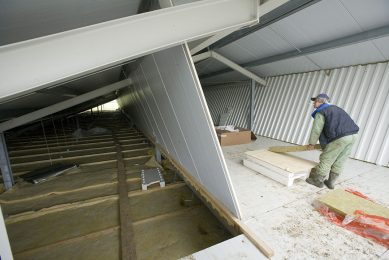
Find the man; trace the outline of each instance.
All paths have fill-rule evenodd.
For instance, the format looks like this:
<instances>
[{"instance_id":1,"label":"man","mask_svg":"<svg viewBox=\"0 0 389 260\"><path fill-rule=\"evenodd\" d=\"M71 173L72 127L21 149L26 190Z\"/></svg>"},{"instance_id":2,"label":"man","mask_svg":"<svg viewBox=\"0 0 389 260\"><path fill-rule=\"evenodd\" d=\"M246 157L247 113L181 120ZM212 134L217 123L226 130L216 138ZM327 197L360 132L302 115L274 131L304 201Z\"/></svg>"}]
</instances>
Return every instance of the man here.
<instances>
[{"instance_id":1,"label":"man","mask_svg":"<svg viewBox=\"0 0 389 260\"><path fill-rule=\"evenodd\" d=\"M310 135L308 149L312 150L319 139L323 151L320 157L320 161L318 165L312 169L309 176L306 180L309 184L316 186L320 188L326 185L329 189L333 189L336 180L342 172L344 167L345 162L351 152L352 147L356 140L359 128L347 113L342 109L329 103L329 96L323 93L311 98L315 111L311 114L314 119L312 130ZM329 172L329 178L325 180L328 174Z\"/></svg>"}]
</instances>

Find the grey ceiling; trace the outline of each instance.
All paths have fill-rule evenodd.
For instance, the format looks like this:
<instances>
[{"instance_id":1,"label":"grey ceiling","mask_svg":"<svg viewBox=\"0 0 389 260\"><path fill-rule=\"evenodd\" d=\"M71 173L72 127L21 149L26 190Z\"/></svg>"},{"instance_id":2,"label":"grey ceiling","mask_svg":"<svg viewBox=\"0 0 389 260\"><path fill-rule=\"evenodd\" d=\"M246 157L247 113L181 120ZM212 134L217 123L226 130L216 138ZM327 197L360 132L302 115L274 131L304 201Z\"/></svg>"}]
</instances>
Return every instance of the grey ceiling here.
<instances>
[{"instance_id":1,"label":"grey ceiling","mask_svg":"<svg viewBox=\"0 0 389 260\"><path fill-rule=\"evenodd\" d=\"M137 12L140 0L111 0L107 1L97 0L67 0L63 1L57 0L0 0L0 45L3 45L65 31L123 17L136 14Z\"/></svg>"},{"instance_id":2,"label":"grey ceiling","mask_svg":"<svg viewBox=\"0 0 389 260\"><path fill-rule=\"evenodd\" d=\"M121 74L121 67L117 67L104 71L70 82L63 85L41 90L40 91L32 92L26 95L0 103L0 122L6 120L46 107L71 98L94 90L116 82L118 81Z\"/></svg>"},{"instance_id":3,"label":"grey ceiling","mask_svg":"<svg viewBox=\"0 0 389 260\"><path fill-rule=\"evenodd\" d=\"M322 0L304 9L221 48L216 51L237 63L241 64L269 57L291 51L300 50L307 47L384 26L389 26L389 0ZM310 54L247 68L261 76L269 76L316 70L388 60L389 56L389 36ZM211 74L227 67L220 64L209 64L209 60L195 64L200 75ZM218 82L224 79L219 75L215 77L202 78L202 83ZM225 77L231 80L231 72ZM243 78L239 76L235 79Z\"/></svg>"},{"instance_id":4,"label":"grey ceiling","mask_svg":"<svg viewBox=\"0 0 389 260\"><path fill-rule=\"evenodd\" d=\"M139 7L140 0L112 0L108 1L94 0L68 0L64 1L54 0L0 0L0 46L61 32L90 25L136 14ZM0 121L7 120L51 105L110 84L114 83L120 79L121 66L107 70L61 85L31 93L17 98L0 103ZM99 100L108 100L112 97ZM22 70L21 74L16 76L23 76ZM57 66L61 66L60 61Z\"/></svg>"}]
</instances>

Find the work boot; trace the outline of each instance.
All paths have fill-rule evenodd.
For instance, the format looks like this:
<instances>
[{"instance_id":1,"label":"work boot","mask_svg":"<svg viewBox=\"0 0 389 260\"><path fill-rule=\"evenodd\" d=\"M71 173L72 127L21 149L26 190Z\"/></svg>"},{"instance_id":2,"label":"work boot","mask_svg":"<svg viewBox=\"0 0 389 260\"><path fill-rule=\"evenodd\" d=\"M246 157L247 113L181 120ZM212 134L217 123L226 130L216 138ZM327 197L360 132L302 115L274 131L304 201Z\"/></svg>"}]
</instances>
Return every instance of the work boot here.
<instances>
[{"instance_id":1,"label":"work boot","mask_svg":"<svg viewBox=\"0 0 389 260\"><path fill-rule=\"evenodd\" d=\"M334 189L336 179L339 177L339 174L331 171L329 175L329 176L328 180L325 180L324 183L329 189Z\"/></svg>"},{"instance_id":2,"label":"work boot","mask_svg":"<svg viewBox=\"0 0 389 260\"><path fill-rule=\"evenodd\" d=\"M317 175L315 168L312 168L309 176L306 180L306 182L319 188L322 188L324 186L323 182L320 177L321 176Z\"/></svg>"}]
</instances>

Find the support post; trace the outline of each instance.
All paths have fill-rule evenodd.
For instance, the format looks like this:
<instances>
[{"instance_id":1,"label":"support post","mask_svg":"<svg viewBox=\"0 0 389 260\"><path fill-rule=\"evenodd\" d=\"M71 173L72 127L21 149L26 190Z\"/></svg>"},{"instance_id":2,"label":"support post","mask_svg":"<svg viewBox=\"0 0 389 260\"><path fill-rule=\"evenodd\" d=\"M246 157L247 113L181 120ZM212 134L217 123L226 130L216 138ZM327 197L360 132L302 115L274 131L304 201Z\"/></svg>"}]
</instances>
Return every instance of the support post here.
<instances>
[{"instance_id":1,"label":"support post","mask_svg":"<svg viewBox=\"0 0 389 260\"><path fill-rule=\"evenodd\" d=\"M255 86L255 82L252 78L251 83L250 100L250 130L253 131L254 112L254 98Z\"/></svg>"},{"instance_id":2,"label":"support post","mask_svg":"<svg viewBox=\"0 0 389 260\"><path fill-rule=\"evenodd\" d=\"M9 159L8 154L5 137L4 138L4 133L0 133L0 166L4 183L5 189L7 190L11 188L14 184L14 181L11 167Z\"/></svg>"},{"instance_id":3,"label":"support post","mask_svg":"<svg viewBox=\"0 0 389 260\"><path fill-rule=\"evenodd\" d=\"M155 150L155 158L156 160L160 165L161 161L161 152L160 150L156 145Z\"/></svg>"},{"instance_id":4,"label":"support post","mask_svg":"<svg viewBox=\"0 0 389 260\"><path fill-rule=\"evenodd\" d=\"M223 56L214 51L210 51L196 55L192 57L194 63L198 62L211 57L217 60L231 68L236 71L248 77L249 78L254 80L260 84L266 86L266 81L260 77L248 70L239 65Z\"/></svg>"}]
</instances>

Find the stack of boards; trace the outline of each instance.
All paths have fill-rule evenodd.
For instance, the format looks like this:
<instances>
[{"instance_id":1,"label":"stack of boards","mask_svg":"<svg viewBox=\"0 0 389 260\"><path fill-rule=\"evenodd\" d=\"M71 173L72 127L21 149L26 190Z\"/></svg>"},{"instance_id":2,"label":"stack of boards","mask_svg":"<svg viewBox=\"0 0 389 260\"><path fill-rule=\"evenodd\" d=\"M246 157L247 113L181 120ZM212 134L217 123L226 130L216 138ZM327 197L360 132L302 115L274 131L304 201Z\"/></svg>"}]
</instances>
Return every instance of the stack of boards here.
<instances>
[{"instance_id":1,"label":"stack of boards","mask_svg":"<svg viewBox=\"0 0 389 260\"><path fill-rule=\"evenodd\" d=\"M299 158L289 154L279 153L272 152L267 150L257 150L245 152L246 157L243 161L244 165L249 168L289 187L292 186L295 179L306 179L311 169L317 165L317 163L307 160Z\"/></svg>"},{"instance_id":2,"label":"stack of boards","mask_svg":"<svg viewBox=\"0 0 389 260\"><path fill-rule=\"evenodd\" d=\"M383 217L384 218L389 219L389 209L379 204L346 191L339 189L327 193L320 197L318 201L326 206L333 211L343 216L349 215L353 215L356 210L361 210L366 214Z\"/></svg>"}]
</instances>

